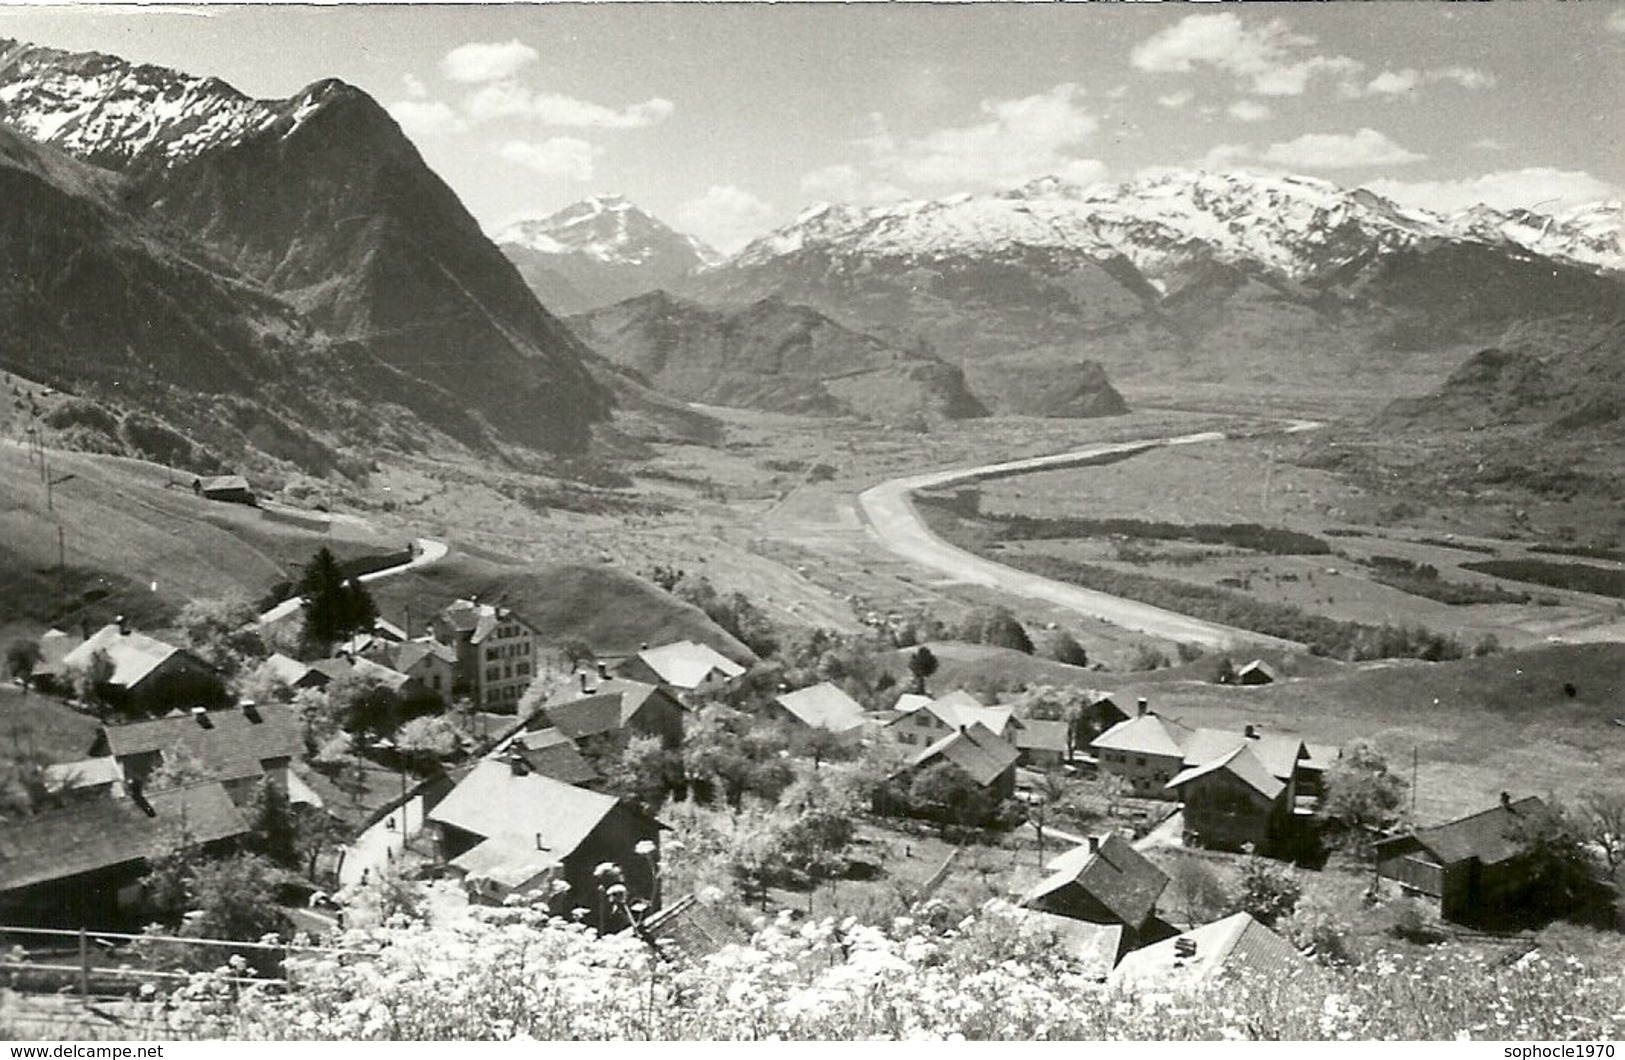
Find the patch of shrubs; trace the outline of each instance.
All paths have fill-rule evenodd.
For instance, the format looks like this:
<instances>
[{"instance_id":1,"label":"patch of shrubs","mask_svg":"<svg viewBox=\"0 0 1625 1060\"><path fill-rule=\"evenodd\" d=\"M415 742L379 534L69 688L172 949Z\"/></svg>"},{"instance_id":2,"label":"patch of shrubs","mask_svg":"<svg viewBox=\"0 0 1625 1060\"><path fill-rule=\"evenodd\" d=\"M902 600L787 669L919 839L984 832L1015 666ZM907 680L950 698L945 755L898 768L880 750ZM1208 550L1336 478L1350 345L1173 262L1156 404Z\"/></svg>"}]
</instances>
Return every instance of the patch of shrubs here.
<instances>
[{"instance_id":1,"label":"patch of shrubs","mask_svg":"<svg viewBox=\"0 0 1625 1060\"><path fill-rule=\"evenodd\" d=\"M1420 564L1400 557L1374 555L1367 560L1372 580L1384 586L1453 606L1478 604L1513 603L1524 604L1529 602L1529 594L1510 592L1497 586L1486 586L1442 580L1436 567L1425 563Z\"/></svg>"},{"instance_id":2,"label":"patch of shrubs","mask_svg":"<svg viewBox=\"0 0 1625 1060\"><path fill-rule=\"evenodd\" d=\"M1182 524L1126 518L1095 519L1035 517L1017 514L999 514L986 517L1002 524L1004 538L1008 540L1039 540L1110 536L1139 539L1194 542L1199 544L1222 545L1263 553L1279 555L1317 555L1331 553L1330 545L1320 538L1295 531L1252 523L1220 524Z\"/></svg>"},{"instance_id":3,"label":"patch of shrubs","mask_svg":"<svg viewBox=\"0 0 1625 1060\"><path fill-rule=\"evenodd\" d=\"M1580 563L1560 563L1531 559L1498 559L1461 564L1464 569L1523 582L1625 599L1625 571L1608 569Z\"/></svg>"}]
</instances>

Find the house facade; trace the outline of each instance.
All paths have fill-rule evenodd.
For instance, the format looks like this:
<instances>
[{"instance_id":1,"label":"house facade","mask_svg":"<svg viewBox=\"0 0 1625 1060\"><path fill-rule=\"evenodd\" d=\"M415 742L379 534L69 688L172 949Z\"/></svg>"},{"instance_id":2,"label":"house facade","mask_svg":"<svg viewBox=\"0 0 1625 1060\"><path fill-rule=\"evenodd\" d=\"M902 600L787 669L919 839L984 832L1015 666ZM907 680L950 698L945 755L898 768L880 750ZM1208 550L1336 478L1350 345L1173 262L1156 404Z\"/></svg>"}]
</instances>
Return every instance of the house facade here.
<instances>
[{"instance_id":1,"label":"house facade","mask_svg":"<svg viewBox=\"0 0 1625 1060\"><path fill-rule=\"evenodd\" d=\"M1287 842L1291 808L1287 798L1288 785L1271 774L1251 748L1243 746L1216 760L1181 772L1168 785L1182 803L1185 845L1233 851L1248 849L1260 854L1273 853Z\"/></svg>"},{"instance_id":2,"label":"house facade","mask_svg":"<svg viewBox=\"0 0 1625 1060\"><path fill-rule=\"evenodd\" d=\"M1523 832L1546 813L1545 803L1535 796L1514 801L1504 794L1498 806L1451 822L1379 841L1376 845L1378 878L1394 881L1405 893L1437 901L1441 917L1457 922L1491 918L1514 909L1533 881L1533 864L1526 854Z\"/></svg>"},{"instance_id":3,"label":"house facade","mask_svg":"<svg viewBox=\"0 0 1625 1060\"><path fill-rule=\"evenodd\" d=\"M1173 800L1178 795L1168 788L1168 783L1185 768L1184 743L1192 731L1147 709L1134 717L1118 723L1095 739L1090 745L1101 773L1121 777L1138 797Z\"/></svg>"},{"instance_id":4,"label":"house facade","mask_svg":"<svg viewBox=\"0 0 1625 1060\"><path fill-rule=\"evenodd\" d=\"M511 714L535 677L541 642L538 629L509 609L462 598L446 608L433 620L434 639L451 648L456 658L451 696L468 695L479 709Z\"/></svg>"}]
</instances>

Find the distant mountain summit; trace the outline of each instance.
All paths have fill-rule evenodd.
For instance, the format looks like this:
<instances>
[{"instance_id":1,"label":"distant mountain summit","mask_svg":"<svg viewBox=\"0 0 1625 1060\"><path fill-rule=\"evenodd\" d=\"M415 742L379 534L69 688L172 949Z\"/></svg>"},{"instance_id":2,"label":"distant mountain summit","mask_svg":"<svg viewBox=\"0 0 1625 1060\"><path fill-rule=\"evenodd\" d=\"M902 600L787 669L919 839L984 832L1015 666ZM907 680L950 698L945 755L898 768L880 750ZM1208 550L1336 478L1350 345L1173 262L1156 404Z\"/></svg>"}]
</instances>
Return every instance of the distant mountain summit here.
<instances>
[{"instance_id":1,"label":"distant mountain summit","mask_svg":"<svg viewBox=\"0 0 1625 1060\"><path fill-rule=\"evenodd\" d=\"M589 352L541 306L449 188L430 170L393 120L370 96L337 80L319 81L286 100L255 101L222 82L98 54L76 54L0 40L0 119L91 164L122 174L124 205L195 239L224 264L279 296L334 338L362 343L381 360L462 404L502 442L559 451L582 450L593 426L608 419L614 398L583 363Z\"/></svg>"},{"instance_id":2,"label":"distant mountain summit","mask_svg":"<svg viewBox=\"0 0 1625 1060\"><path fill-rule=\"evenodd\" d=\"M599 307L664 287L722 260L722 256L697 238L681 234L619 196L599 196L578 202L548 217L514 222L498 230L493 237L544 305L558 314L572 314Z\"/></svg>"},{"instance_id":3,"label":"distant mountain summit","mask_svg":"<svg viewBox=\"0 0 1625 1060\"><path fill-rule=\"evenodd\" d=\"M1592 314L1603 320L1625 310L1625 253L1621 253L1618 209L1605 204L1557 217L1482 209L1447 218L1402 206L1365 189L1351 191L1308 177L1166 170L1135 182L1078 186L1049 177L999 194L953 196L864 208L821 204L683 284L681 291L711 305L739 306L773 295L816 308L844 324L891 341L921 333L945 359L963 365L971 388L1006 411L1024 411L1052 387L1033 380L1080 360L1099 360L1119 385L1262 384L1323 387L1396 375L1441 379L1468 347L1493 341L1507 326L1554 314Z\"/></svg>"}]
</instances>

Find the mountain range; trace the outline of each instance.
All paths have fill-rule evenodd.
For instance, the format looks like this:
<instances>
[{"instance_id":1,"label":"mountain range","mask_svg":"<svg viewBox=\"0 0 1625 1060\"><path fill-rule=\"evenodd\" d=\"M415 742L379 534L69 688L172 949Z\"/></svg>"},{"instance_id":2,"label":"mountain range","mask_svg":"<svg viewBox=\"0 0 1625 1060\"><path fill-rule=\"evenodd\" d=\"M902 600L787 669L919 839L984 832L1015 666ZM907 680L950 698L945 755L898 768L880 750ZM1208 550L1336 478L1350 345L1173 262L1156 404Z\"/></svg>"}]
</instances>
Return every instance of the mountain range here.
<instances>
[{"instance_id":1,"label":"mountain range","mask_svg":"<svg viewBox=\"0 0 1625 1060\"><path fill-rule=\"evenodd\" d=\"M0 121L83 164L29 162L37 183L65 176L69 198L96 189L122 231L142 231L141 243L214 276L212 300L173 295L181 344L189 327L253 336L250 347L274 341L313 363L349 351L334 364L310 364L305 386L342 391L346 359L380 364L428 427L476 444L501 444L561 452L581 452L611 413L617 377L541 306L449 188L433 173L387 113L365 93L335 80L317 82L287 100L253 100L222 82L97 54L76 54L0 40ZM154 380L185 389L204 382L178 353L151 361L137 347L170 347L167 320L114 319L110 306L141 301L143 289L161 286L144 264L133 272L110 269L98 290L100 310L77 322L76 350L96 350L98 376ZM33 260L38 244L26 244L12 279L50 276L50 262ZM7 361L36 370L45 355L37 350L26 366L14 350ZM35 313L53 313L50 299L35 299ZM23 201L8 203L8 211L31 211Z\"/></svg>"}]
</instances>

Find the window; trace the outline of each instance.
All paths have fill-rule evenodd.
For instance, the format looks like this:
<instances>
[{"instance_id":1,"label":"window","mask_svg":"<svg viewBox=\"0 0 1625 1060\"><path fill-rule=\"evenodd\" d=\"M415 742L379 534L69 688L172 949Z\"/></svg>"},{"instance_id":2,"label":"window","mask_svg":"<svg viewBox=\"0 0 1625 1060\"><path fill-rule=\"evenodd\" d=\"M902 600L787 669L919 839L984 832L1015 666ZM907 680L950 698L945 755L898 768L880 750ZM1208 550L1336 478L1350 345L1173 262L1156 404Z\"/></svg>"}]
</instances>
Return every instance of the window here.
<instances>
[{"instance_id":1,"label":"window","mask_svg":"<svg viewBox=\"0 0 1625 1060\"><path fill-rule=\"evenodd\" d=\"M1137 756L1135 762L1136 766L1142 767L1146 765L1146 761L1145 757L1141 756Z\"/></svg>"},{"instance_id":2,"label":"window","mask_svg":"<svg viewBox=\"0 0 1625 1060\"><path fill-rule=\"evenodd\" d=\"M530 664L527 662L519 662L516 667L516 673L521 676L527 676L530 672Z\"/></svg>"},{"instance_id":3,"label":"window","mask_svg":"<svg viewBox=\"0 0 1625 1060\"><path fill-rule=\"evenodd\" d=\"M488 662L496 659L499 657L499 650L495 647L488 647L485 652L485 657Z\"/></svg>"},{"instance_id":4,"label":"window","mask_svg":"<svg viewBox=\"0 0 1625 1060\"><path fill-rule=\"evenodd\" d=\"M922 711L916 718L916 725L919 727L925 727L930 726L933 722L933 718Z\"/></svg>"},{"instance_id":5,"label":"window","mask_svg":"<svg viewBox=\"0 0 1625 1060\"><path fill-rule=\"evenodd\" d=\"M486 681L493 681L499 679L500 673L500 668L495 666L486 667L485 674Z\"/></svg>"},{"instance_id":6,"label":"window","mask_svg":"<svg viewBox=\"0 0 1625 1060\"><path fill-rule=\"evenodd\" d=\"M431 677L431 687L436 691L441 690L442 684L442 680L440 674L433 674Z\"/></svg>"}]
</instances>

